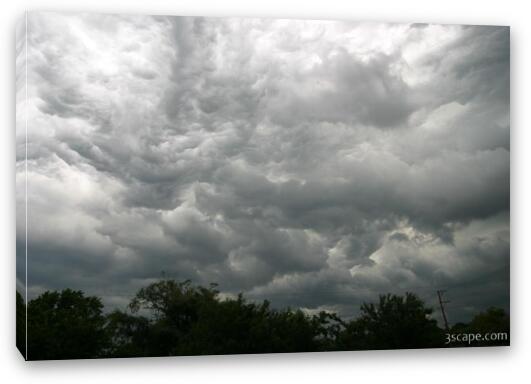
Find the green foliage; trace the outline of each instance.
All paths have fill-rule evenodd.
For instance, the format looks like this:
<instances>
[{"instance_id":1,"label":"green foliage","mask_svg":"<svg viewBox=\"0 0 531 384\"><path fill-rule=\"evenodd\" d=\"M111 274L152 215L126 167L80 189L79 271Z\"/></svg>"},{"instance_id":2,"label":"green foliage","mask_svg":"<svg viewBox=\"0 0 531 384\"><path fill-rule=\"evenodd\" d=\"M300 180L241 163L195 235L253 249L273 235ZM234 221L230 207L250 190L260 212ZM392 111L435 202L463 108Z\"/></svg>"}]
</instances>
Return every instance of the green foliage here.
<instances>
[{"instance_id":1,"label":"green foliage","mask_svg":"<svg viewBox=\"0 0 531 384\"><path fill-rule=\"evenodd\" d=\"M50 359L220 354L267 353L406 348L444 347L444 333L430 317L432 312L418 297L411 293L401 296L387 294L380 296L378 303L366 303L361 306L359 318L346 322L333 313L321 312L312 316L300 310L272 308L267 300L260 303L248 302L241 294L234 298L221 299L215 285L206 288L192 285L190 281L179 282L165 279L140 289L130 303L127 311L116 310L106 315L102 313L103 306L97 297L86 297L79 291L46 292L28 303L28 342L29 360ZM508 318L502 310L491 309L476 316L469 325L459 325L464 328L491 332L496 329L508 329ZM17 329L24 329L20 323L24 321L24 302L17 292ZM24 334L17 332L17 345L21 348Z\"/></svg>"},{"instance_id":2,"label":"green foliage","mask_svg":"<svg viewBox=\"0 0 531 384\"><path fill-rule=\"evenodd\" d=\"M17 290L16 295L16 345L20 352L25 358L26 355L26 308L24 300L19 292Z\"/></svg>"},{"instance_id":3,"label":"green foliage","mask_svg":"<svg viewBox=\"0 0 531 384\"><path fill-rule=\"evenodd\" d=\"M490 308L483 312L480 313L474 317L470 324L470 328L477 331L482 333L493 332L509 332L510 326L510 320L508 316L503 309L495 308Z\"/></svg>"},{"instance_id":4,"label":"green foliage","mask_svg":"<svg viewBox=\"0 0 531 384\"><path fill-rule=\"evenodd\" d=\"M248 303L241 294L235 299L220 300L215 285L207 288L193 286L189 281L179 283L172 280L162 280L140 290L129 306L133 314L143 310L152 314L151 320L138 316L135 320L143 324L148 321L148 330L142 333L143 337L133 340L128 332L128 328L114 326L111 333L114 340L129 340L129 345L122 346L122 350L135 351L143 350L148 355L155 356L176 355L227 354L310 351L319 350L326 345L328 334L326 323L335 316L322 314L317 317L310 317L299 310L293 311L289 309L281 311L271 309L268 301L260 303ZM115 350L114 354L121 355Z\"/></svg>"},{"instance_id":5,"label":"green foliage","mask_svg":"<svg viewBox=\"0 0 531 384\"><path fill-rule=\"evenodd\" d=\"M454 335L461 335L462 339L466 335L477 335L488 336L489 340L474 340L472 341L466 340L452 344L455 346L506 346L510 344L510 319L508 315L503 309L497 308L490 308L485 311L477 314L469 324L457 323L451 328L450 333Z\"/></svg>"},{"instance_id":6,"label":"green foliage","mask_svg":"<svg viewBox=\"0 0 531 384\"><path fill-rule=\"evenodd\" d=\"M34 360L53 359L77 359L101 357L106 345L107 340L104 329L105 319L102 313L103 306L100 299L95 297L85 297L82 292L68 289L59 292L46 292L28 303L28 359Z\"/></svg>"},{"instance_id":7,"label":"green foliage","mask_svg":"<svg viewBox=\"0 0 531 384\"><path fill-rule=\"evenodd\" d=\"M339 343L342 349L367 349L426 348L442 346L444 339L442 330L438 327L436 321L430 318L433 309L426 308L423 302L415 295L411 293L406 293L405 297L388 294L380 296L378 304L364 303L361 307L361 316L347 324L345 331L341 334Z\"/></svg>"},{"instance_id":8,"label":"green foliage","mask_svg":"<svg viewBox=\"0 0 531 384\"><path fill-rule=\"evenodd\" d=\"M105 353L106 356L113 357L124 357L147 356L152 356L157 354L151 353L148 343L152 338L150 330L150 324L147 318L140 316L135 316L116 310L107 315L107 321L105 329L108 340L108 348Z\"/></svg>"}]
</instances>

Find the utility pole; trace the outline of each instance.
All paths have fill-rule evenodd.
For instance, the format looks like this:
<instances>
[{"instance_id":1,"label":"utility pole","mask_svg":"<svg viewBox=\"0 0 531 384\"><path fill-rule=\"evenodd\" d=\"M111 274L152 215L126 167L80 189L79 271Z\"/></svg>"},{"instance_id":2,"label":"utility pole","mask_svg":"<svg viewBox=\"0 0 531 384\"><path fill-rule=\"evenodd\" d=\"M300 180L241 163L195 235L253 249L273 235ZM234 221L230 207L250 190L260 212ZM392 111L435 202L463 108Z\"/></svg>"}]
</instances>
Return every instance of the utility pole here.
<instances>
[{"instance_id":1,"label":"utility pole","mask_svg":"<svg viewBox=\"0 0 531 384\"><path fill-rule=\"evenodd\" d=\"M444 304L451 302L449 301L444 301L442 297L445 291L446 290L437 290L438 299L444 322L446 331L447 331L448 333L449 329L448 323L444 307Z\"/></svg>"}]
</instances>

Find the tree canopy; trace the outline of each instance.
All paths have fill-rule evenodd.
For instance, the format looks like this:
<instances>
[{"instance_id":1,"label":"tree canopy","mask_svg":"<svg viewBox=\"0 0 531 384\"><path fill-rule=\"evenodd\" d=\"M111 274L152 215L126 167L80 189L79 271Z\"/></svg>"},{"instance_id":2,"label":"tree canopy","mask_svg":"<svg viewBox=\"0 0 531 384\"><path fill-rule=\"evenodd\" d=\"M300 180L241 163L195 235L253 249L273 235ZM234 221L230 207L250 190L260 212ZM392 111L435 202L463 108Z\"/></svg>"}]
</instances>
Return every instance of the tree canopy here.
<instances>
[{"instance_id":1,"label":"tree canopy","mask_svg":"<svg viewBox=\"0 0 531 384\"><path fill-rule=\"evenodd\" d=\"M28 303L27 314L27 331L28 359L32 360L55 359L82 359L103 357L107 341L105 326L106 319L102 312L103 306L100 299L96 297L85 297L82 292L66 289L60 292L46 292Z\"/></svg>"},{"instance_id":2,"label":"tree canopy","mask_svg":"<svg viewBox=\"0 0 531 384\"><path fill-rule=\"evenodd\" d=\"M380 349L446 347L445 334L432 317L432 310L414 294L409 292L402 296L390 294L381 295L376 303L362 303L358 317L347 321L333 313L323 312L309 314L299 309L274 309L268 301L248 302L241 293L233 298L221 298L215 284L205 287L194 285L189 281L180 282L170 279L163 279L140 289L125 310L116 310L105 314L101 299L68 289L60 291L47 291L28 303L27 343L29 360L56 359L224 354L302 352ZM503 310L494 308L478 314L469 324L455 324L451 332L475 332L509 331L509 317ZM25 342L25 306L22 296L17 291L17 347L24 354ZM507 345L509 339L490 344L484 342L478 345Z\"/></svg>"}]
</instances>

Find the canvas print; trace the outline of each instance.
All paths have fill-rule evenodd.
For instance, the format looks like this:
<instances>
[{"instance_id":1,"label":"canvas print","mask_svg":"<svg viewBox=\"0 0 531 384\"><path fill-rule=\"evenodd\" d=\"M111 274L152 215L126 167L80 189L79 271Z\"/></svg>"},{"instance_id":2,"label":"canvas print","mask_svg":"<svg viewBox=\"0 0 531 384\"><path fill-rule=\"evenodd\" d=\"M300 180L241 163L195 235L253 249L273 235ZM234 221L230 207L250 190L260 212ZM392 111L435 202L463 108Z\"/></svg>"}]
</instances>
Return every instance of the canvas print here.
<instances>
[{"instance_id":1,"label":"canvas print","mask_svg":"<svg viewBox=\"0 0 531 384\"><path fill-rule=\"evenodd\" d=\"M16 345L26 360L79 359L169 356L509 346L510 175L510 27L291 19L191 17L45 12L28 12L17 25L16 56L16 287Z\"/></svg>"}]
</instances>

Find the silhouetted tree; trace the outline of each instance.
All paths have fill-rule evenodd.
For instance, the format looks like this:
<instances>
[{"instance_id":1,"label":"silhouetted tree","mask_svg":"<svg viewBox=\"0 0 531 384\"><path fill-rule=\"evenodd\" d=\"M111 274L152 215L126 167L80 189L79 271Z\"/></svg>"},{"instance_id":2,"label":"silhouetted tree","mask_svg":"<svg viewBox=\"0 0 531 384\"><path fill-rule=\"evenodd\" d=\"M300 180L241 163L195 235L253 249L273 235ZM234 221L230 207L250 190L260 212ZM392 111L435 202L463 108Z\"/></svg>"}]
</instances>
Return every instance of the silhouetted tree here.
<instances>
[{"instance_id":1,"label":"silhouetted tree","mask_svg":"<svg viewBox=\"0 0 531 384\"><path fill-rule=\"evenodd\" d=\"M24 300L19 292L17 290L16 295L16 345L19 350L24 357L26 356L26 308Z\"/></svg>"},{"instance_id":2,"label":"silhouetted tree","mask_svg":"<svg viewBox=\"0 0 531 384\"><path fill-rule=\"evenodd\" d=\"M214 305L205 305L200 308L198 320L191 329L180 352L186 354L257 353L313 351L317 349L316 336L317 329L308 316L301 311L284 310L280 311L271 309L267 301L260 303L249 303L240 295L235 299L230 299L218 302Z\"/></svg>"},{"instance_id":3,"label":"silhouetted tree","mask_svg":"<svg viewBox=\"0 0 531 384\"><path fill-rule=\"evenodd\" d=\"M204 307L216 305L218 292L213 285L209 288L193 286L190 281L178 282L171 280L162 280L140 289L129 305L131 311L135 313L141 310L149 311L152 317L149 329L149 338L146 342L147 348L150 354L156 356L167 356L188 353L185 342L190 339L189 334L193 325L199 320L199 316Z\"/></svg>"},{"instance_id":4,"label":"silhouetted tree","mask_svg":"<svg viewBox=\"0 0 531 384\"><path fill-rule=\"evenodd\" d=\"M450 346L504 346L510 344L510 320L509 316L502 308L490 308L474 316L470 323L457 323L451 329L450 333L456 337L460 335L461 341L452 342Z\"/></svg>"},{"instance_id":5,"label":"silhouetted tree","mask_svg":"<svg viewBox=\"0 0 531 384\"><path fill-rule=\"evenodd\" d=\"M126 312L117 310L103 316L101 299L94 297L87 297L81 292L67 289L60 292L46 292L28 303L28 358L32 360L49 359L224 354L380 349L441 347L445 345L445 334L430 316L432 312L416 295L407 292L405 296L381 295L377 303L363 303L358 318L346 322L334 313L321 312L312 316L299 309L273 309L268 301L250 303L240 294L233 298L221 298L215 284L207 288L193 285L190 281L178 282L167 278L140 289L131 301ZM509 332L509 318L502 309L491 309L479 314L468 324L456 324L451 332ZM17 292L17 345L22 352L25 344L24 325L25 306L22 297ZM506 345L501 341L497 343L478 343L477 345Z\"/></svg>"},{"instance_id":6,"label":"silhouetted tree","mask_svg":"<svg viewBox=\"0 0 531 384\"><path fill-rule=\"evenodd\" d=\"M105 319L102 313L103 306L100 299L96 297L85 297L82 292L66 289L60 292L46 292L28 303L28 359L32 360L53 359L76 359L101 357L107 346L107 339L104 327Z\"/></svg>"},{"instance_id":7,"label":"silhouetted tree","mask_svg":"<svg viewBox=\"0 0 531 384\"><path fill-rule=\"evenodd\" d=\"M130 309L135 313L141 310L151 313L148 330L142 334L146 337L133 342L130 336L124 337L122 330L119 339L131 340L130 350L145 349L149 355L179 355L290 352L326 350L333 348L339 319L336 315L321 313L317 316L310 316L299 310L273 310L267 301L260 303L248 303L241 294L233 299L220 299L214 285L207 288L194 286L188 281L180 283L172 280L162 280L140 290L130 304Z\"/></svg>"},{"instance_id":8,"label":"silhouetted tree","mask_svg":"<svg viewBox=\"0 0 531 384\"><path fill-rule=\"evenodd\" d=\"M422 348L439 347L444 345L444 336L442 331L437 325L436 321L430 318L433 309L425 307L424 303L415 295L411 293L406 293L405 297L389 294L380 296L378 304L362 304L360 317L347 324L346 328L341 334L338 341L338 348L343 349L373 349Z\"/></svg>"},{"instance_id":9,"label":"silhouetted tree","mask_svg":"<svg viewBox=\"0 0 531 384\"><path fill-rule=\"evenodd\" d=\"M149 343L151 339L150 334L150 324L148 318L141 316L136 316L116 310L107 315L106 331L110 342L109 346L105 354L109 357L124 357L147 356L153 356L157 355L150 347Z\"/></svg>"}]
</instances>

